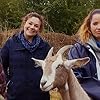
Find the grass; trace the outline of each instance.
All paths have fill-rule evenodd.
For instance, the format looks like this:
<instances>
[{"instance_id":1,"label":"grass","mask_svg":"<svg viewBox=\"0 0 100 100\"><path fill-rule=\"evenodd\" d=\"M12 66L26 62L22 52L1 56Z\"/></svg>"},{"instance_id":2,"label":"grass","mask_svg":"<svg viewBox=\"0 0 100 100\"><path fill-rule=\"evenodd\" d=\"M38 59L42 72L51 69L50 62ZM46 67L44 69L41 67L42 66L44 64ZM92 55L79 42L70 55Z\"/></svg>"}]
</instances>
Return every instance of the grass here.
<instances>
[{"instance_id":1,"label":"grass","mask_svg":"<svg viewBox=\"0 0 100 100\"><path fill-rule=\"evenodd\" d=\"M52 90L50 92L50 100L62 100L61 97L60 93L56 91Z\"/></svg>"}]
</instances>

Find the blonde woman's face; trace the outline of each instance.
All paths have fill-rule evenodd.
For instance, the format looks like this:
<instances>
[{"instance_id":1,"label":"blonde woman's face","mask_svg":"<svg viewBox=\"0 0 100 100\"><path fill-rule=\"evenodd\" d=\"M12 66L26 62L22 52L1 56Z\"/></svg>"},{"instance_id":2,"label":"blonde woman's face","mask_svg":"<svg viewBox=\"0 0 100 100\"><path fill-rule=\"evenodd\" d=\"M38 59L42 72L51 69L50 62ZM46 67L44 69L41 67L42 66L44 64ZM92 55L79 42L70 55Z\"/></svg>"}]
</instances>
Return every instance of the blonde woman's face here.
<instances>
[{"instance_id":1,"label":"blonde woman's face","mask_svg":"<svg viewBox=\"0 0 100 100\"><path fill-rule=\"evenodd\" d=\"M26 21L26 22L24 26L24 36L27 38L25 39L31 40L35 35L39 33L41 24L41 21L36 17L32 17L30 18Z\"/></svg>"},{"instance_id":2,"label":"blonde woman's face","mask_svg":"<svg viewBox=\"0 0 100 100\"><path fill-rule=\"evenodd\" d=\"M90 24L90 28L93 35L96 39L100 41L100 14L94 14L92 17L91 23Z\"/></svg>"}]
</instances>

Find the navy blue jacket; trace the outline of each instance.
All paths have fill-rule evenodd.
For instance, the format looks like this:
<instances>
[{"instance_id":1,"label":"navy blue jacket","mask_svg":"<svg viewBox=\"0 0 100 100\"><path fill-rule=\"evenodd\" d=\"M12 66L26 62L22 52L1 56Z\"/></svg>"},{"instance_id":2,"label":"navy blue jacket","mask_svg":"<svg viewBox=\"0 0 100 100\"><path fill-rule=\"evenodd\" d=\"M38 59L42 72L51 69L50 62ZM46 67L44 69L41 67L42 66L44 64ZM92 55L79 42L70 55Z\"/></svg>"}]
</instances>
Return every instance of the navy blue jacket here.
<instances>
[{"instance_id":1,"label":"navy blue jacket","mask_svg":"<svg viewBox=\"0 0 100 100\"><path fill-rule=\"evenodd\" d=\"M70 50L68 56L69 59L72 59L86 57L90 57L90 62L81 68L78 68L74 70L74 72L76 76L79 80L80 83L84 89L88 94L89 96L93 98L93 100L100 100L100 82L97 78L96 62L96 60L93 54L90 52L88 47L87 46L80 43L76 43Z\"/></svg>"},{"instance_id":2,"label":"navy blue jacket","mask_svg":"<svg viewBox=\"0 0 100 100\"><path fill-rule=\"evenodd\" d=\"M1 51L1 55L4 69L5 72L7 77L7 81L9 81L8 86L8 100L50 100L50 97L49 92L44 92L40 90L40 81L42 74L42 69L40 67L36 68L34 67L35 65L34 61L31 58L33 57L39 59L45 59L46 56L50 48L49 44L41 39L40 45L36 48L34 52L29 52L22 44L18 37L18 34L15 35L7 41Z\"/></svg>"}]
</instances>

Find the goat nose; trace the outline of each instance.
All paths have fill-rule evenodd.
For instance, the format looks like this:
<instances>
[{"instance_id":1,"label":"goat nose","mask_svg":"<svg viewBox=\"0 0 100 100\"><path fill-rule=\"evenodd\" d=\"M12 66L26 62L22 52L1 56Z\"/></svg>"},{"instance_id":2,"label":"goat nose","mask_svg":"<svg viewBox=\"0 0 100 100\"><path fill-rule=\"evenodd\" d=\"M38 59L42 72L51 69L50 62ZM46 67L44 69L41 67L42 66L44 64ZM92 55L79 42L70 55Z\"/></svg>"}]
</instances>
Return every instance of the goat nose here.
<instances>
[{"instance_id":1,"label":"goat nose","mask_svg":"<svg viewBox=\"0 0 100 100\"><path fill-rule=\"evenodd\" d=\"M46 83L48 81L43 81L45 82L41 82L41 86L43 87Z\"/></svg>"}]
</instances>

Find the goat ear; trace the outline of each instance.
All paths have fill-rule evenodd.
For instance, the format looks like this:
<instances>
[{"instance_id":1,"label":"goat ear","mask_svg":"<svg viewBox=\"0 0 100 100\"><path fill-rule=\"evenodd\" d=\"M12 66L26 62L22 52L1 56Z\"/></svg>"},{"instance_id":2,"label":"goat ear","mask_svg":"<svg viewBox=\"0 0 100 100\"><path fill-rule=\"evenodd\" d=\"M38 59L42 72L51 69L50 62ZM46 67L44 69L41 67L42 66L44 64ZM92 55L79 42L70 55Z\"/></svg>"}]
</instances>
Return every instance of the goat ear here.
<instances>
[{"instance_id":1,"label":"goat ear","mask_svg":"<svg viewBox=\"0 0 100 100\"><path fill-rule=\"evenodd\" d=\"M62 54L68 49L72 47L72 45L67 45L63 47L57 52L57 55Z\"/></svg>"},{"instance_id":2,"label":"goat ear","mask_svg":"<svg viewBox=\"0 0 100 100\"><path fill-rule=\"evenodd\" d=\"M83 66L87 64L90 60L90 58L88 57L83 57L85 58L81 58L69 60L64 61L64 64L66 68L73 68L71 67L75 68L78 68Z\"/></svg>"},{"instance_id":3,"label":"goat ear","mask_svg":"<svg viewBox=\"0 0 100 100\"><path fill-rule=\"evenodd\" d=\"M55 47L52 47L49 51L46 57L46 58L51 57L52 57L53 52L53 48Z\"/></svg>"},{"instance_id":4,"label":"goat ear","mask_svg":"<svg viewBox=\"0 0 100 100\"><path fill-rule=\"evenodd\" d=\"M35 67L40 67L41 66L42 68L43 60L36 59L34 58L30 58L35 61L35 64L39 65Z\"/></svg>"}]
</instances>

